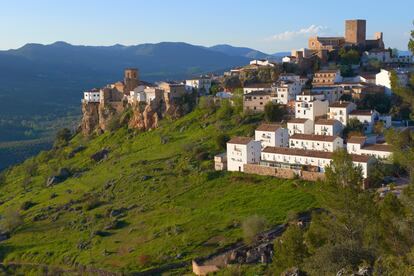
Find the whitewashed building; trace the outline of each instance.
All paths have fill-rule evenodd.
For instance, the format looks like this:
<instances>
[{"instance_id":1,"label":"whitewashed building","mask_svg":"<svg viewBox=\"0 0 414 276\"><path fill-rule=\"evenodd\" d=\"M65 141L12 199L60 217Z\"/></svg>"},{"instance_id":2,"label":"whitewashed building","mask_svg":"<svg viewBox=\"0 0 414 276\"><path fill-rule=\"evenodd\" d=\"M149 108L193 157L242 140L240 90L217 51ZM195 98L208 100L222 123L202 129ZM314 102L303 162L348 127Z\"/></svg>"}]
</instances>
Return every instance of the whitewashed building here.
<instances>
[{"instance_id":1,"label":"whitewashed building","mask_svg":"<svg viewBox=\"0 0 414 276\"><path fill-rule=\"evenodd\" d=\"M300 94L302 86L299 81L281 80L283 81L279 81L276 85L276 99L279 104L282 104L287 105L290 101L295 100L296 95Z\"/></svg>"},{"instance_id":2,"label":"whitewashed building","mask_svg":"<svg viewBox=\"0 0 414 276\"><path fill-rule=\"evenodd\" d=\"M304 118L313 120L317 117L325 115L328 111L329 102L326 100L322 100L318 99L318 97L314 95L305 95L301 94L301 95L296 96L295 107L295 117L298 118ZM323 94L322 97L324 97Z\"/></svg>"},{"instance_id":3,"label":"whitewashed building","mask_svg":"<svg viewBox=\"0 0 414 276\"><path fill-rule=\"evenodd\" d=\"M261 124L255 131L255 140L261 142L261 148L264 148L268 146L281 147L288 147L289 143L289 138L288 129L284 128L280 125L276 124Z\"/></svg>"},{"instance_id":4,"label":"whitewashed building","mask_svg":"<svg viewBox=\"0 0 414 276\"><path fill-rule=\"evenodd\" d=\"M387 144L368 144L367 142L367 138L365 137L358 136L354 136L350 138L349 138L347 142L347 152L350 154L366 155L373 156L379 159L388 159L391 157L392 153L392 146Z\"/></svg>"},{"instance_id":5,"label":"whitewashed building","mask_svg":"<svg viewBox=\"0 0 414 276\"><path fill-rule=\"evenodd\" d=\"M315 135L316 134L295 134L289 137L289 148L296 148L308 150L325 151L332 152L338 149L343 149L343 140L341 137L337 136Z\"/></svg>"},{"instance_id":6,"label":"whitewashed building","mask_svg":"<svg viewBox=\"0 0 414 276\"><path fill-rule=\"evenodd\" d=\"M350 102L342 101L338 101L340 102L336 102L329 105L329 111L328 116L330 119L334 119L338 121L345 127L347 124L349 120L349 115L352 111L356 109L356 105L354 103Z\"/></svg>"},{"instance_id":7,"label":"whitewashed building","mask_svg":"<svg viewBox=\"0 0 414 276\"><path fill-rule=\"evenodd\" d=\"M250 65L265 66L273 67L276 66L276 63L268 60L262 59L258 59L250 61Z\"/></svg>"},{"instance_id":8,"label":"whitewashed building","mask_svg":"<svg viewBox=\"0 0 414 276\"><path fill-rule=\"evenodd\" d=\"M255 141L254 139L247 137L235 137L227 142L227 167L228 171L244 171L244 164L254 163L258 163L260 160L260 156L261 146L260 141Z\"/></svg>"},{"instance_id":9,"label":"whitewashed building","mask_svg":"<svg viewBox=\"0 0 414 276\"><path fill-rule=\"evenodd\" d=\"M314 94L322 94L326 97L324 98L330 102L328 103L332 103L338 101L339 101L344 92L344 88L338 85L339 86L317 86L313 88L312 88L311 92Z\"/></svg>"},{"instance_id":10,"label":"whitewashed building","mask_svg":"<svg viewBox=\"0 0 414 276\"><path fill-rule=\"evenodd\" d=\"M246 94L253 92L260 91L265 91L269 92L273 90L273 83L255 83L257 84L253 84L245 85L243 88L243 93Z\"/></svg>"},{"instance_id":11,"label":"whitewashed building","mask_svg":"<svg viewBox=\"0 0 414 276\"><path fill-rule=\"evenodd\" d=\"M186 89L189 92L193 92L191 91L196 90L199 94L204 95L208 94L210 93L211 83L211 78L206 76L200 76L200 77L189 79L185 81Z\"/></svg>"},{"instance_id":12,"label":"whitewashed building","mask_svg":"<svg viewBox=\"0 0 414 276\"><path fill-rule=\"evenodd\" d=\"M288 131L290 136L296 134L313 134L314 130L314 121L309 119L303 118L296 118L288 121L287 124Z\"/></svg>"},{"instance_id":13,"label":"whitewashed building","mask_svg":"<svg viewBox=\"0 0 414 276\"><path fill-rule=\"evenodd\" d=\"M318 168L318 171L324 173L327 166L331 164L333 157L333 152L316 151L312 151L301 149L293 148L267 147L261 152L261 165L265 166L287 168L299 170L302 170L304 166L310 166ZM351 155L352 161L355 167L361 167L362 171L362 176L366 179L369 175L369 171L371 166L375 161L374 157L361 155Z\"/></svg>"},{"instance_id":14,"label":"whitewashed building","mask_svg":"<svg viewBox=\"0 0 414 276\"><path fill-rule=\"evenodd\" d=\"M99 103L100 101L100 90L95 88L89 91L85 91L84 93L83 102L90 103Z\"/></svg>"},{"instance_id":15,"label":"whitewashed building","mask_svg":"<svg viewBox=\"0 0 414 276\"><path fill-rule=\"evenodd\" d=\"M314 133L317 135L324 135L331 136L340 135L343 129L343 127L341 123L337 120L333 119L319 119L315 122Z\"/></svg>"}]
</instances>

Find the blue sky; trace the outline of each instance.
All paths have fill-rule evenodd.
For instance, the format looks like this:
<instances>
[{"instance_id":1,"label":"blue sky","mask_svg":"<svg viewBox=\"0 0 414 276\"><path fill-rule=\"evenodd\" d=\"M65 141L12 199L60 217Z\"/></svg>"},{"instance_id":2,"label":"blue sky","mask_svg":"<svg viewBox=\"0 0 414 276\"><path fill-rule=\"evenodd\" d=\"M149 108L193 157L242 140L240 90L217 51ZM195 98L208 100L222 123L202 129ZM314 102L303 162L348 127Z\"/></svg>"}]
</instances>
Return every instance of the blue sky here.
<instances>
[{"instance_id":1,"label":"blue sky","mask_svg":"<svg viewBox=\"0 0 414 276\"><path fill-rule=\"evenodd\" d=\"M250 47L270 53L305 47L309 36L317 34L324 35L342 35L344 31L344 19L362 18L367 20L367 37L371 37L375 31L383 31L386 46L395 47L405 51L414 18L414 0L387 1L381 0L338 1L316 0L310 1L298 0L294 1L260 0L251 1L243 0L122 0L5 0L0 2L0 49L17 48L29 42L48 44L59 40L80 45L112 45L117 43L128 45L166 41L181 41L199 45L211 46L217 44L227 44Z\"/></svg>"}]
</instances>

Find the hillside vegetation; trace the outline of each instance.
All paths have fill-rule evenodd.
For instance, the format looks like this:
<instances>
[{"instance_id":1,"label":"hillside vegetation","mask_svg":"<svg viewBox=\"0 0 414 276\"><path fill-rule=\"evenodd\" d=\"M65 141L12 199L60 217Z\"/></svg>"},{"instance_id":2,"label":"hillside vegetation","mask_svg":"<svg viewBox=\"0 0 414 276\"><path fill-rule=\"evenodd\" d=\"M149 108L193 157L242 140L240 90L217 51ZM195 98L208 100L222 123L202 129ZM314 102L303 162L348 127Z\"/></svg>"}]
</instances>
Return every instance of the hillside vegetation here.
<instances>
[{"instance_id":1,"label":"hillside vegetation","mask_svg":"<svg viewBox=\"0 0 414 276\"><path fill-rule=\"evenodd\" d=\"M259 115L243 116L225 104L219 110L205 103L203 108L199 108L177 121L163 120L159 129L138 133L124 128L90 139L77 135L65 146L44 152L20 165L5 171L0 179L0 213L3 217L0 224L10 226L11 238L0 243L0 258L3 262L32 263L72 267L79 264L111 271L137 272L190 260L195 257L207 255L218 249L243 239L241 225L245 219L257 214L265 219L268 228L284 221L289 213L308 210L318 205L314 195L315 184L294 180L284 180L238 173L214 172L212 159L215 153L221 152L219 134L234 135L251 135L254 128L261 119ZM57 174L62 168L66 168L73 174L66 181L46 188L47 177ZM106 148L110 153L100 162L93 161L90 156Z\"/></svg>"}]
</instances>

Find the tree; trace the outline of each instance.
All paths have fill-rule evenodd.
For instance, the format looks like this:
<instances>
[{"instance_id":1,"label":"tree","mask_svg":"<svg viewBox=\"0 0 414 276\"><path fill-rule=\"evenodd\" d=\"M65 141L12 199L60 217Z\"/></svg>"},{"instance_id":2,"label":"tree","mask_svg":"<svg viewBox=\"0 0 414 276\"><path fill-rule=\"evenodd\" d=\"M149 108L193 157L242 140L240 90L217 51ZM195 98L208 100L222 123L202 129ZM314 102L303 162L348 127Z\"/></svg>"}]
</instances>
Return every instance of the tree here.
<instances>
[{"instance_id":1,"label":"tree","mask_svg":"<svg viewBox=\"0 0 414 276\"><path fill-rule=\"evenodd\" d=\"M222 89L220 85L218 84L214 84L210 87L210 91L209 91L211 95L215 95L219 92L223 90Z\"/></svg>"},{"instance_id":2,"label":"tree","mask_svg":"<svg viewBox=\"0 0 414 276\"><path fill-rule=\"evenodd\" d=\"M283 235L274 242L274 250L275 254L273 258L272 265L272 271L274 275L280 275L280 273L289 268L296 267L300 267L303 261L308 255L308 251L304 241L303 231L298 225L294 224L289 226L287 230L283 234Z\"/></svg>"},{"instance_id":3,"label":"tree","mask_svg":"<svg viewBox=\"0 0 414 276\"><path fill-rule=\"evenodd\" d=\"M264 110L264 117L267 122L278 122L282 121L284 117L287 113L285 107L279 104L271 102L269 102L265 105Z\"/></svg>"},{"instance_id":4,"label":"tree","mask_svg":"<svg viewBox=\"0 0 414 276\"><path fill-rule=\"evenodd\" d=\"M247 244L251 244L255 242L259 233L264 231L265 229L266 224L266 220L263 218L257 215L253 215L245 220L242 224L242 228L243 232L244 240Z\"/></svg>"},{"instance_id":5,"label":"tree","mask_svg":"<svg viewBox=\"0 0 414 276\"><path fill-rule=\"evenodd\" d=\"M408 48L414 56L414 30L412 30L410 34L410 38L408 44ZM414 22L413 20L413 24L414 26Z\"/></svg>"},{"instance_id":6,"label":"tree","mask_svg":"<svg viewBox=\"0 0 414 276\"><path fill-rule=\"evenodd\" d=\"M378 238L376 232L376 209L370 193L366 191L362 190L362 172L361 168L354 165L351 158L343 149L334 153L332 163L326 168L325 177L325 181L323 182L324 194L321 202L328 212L316 216L312 221L310 228L305 236L306 244L309 246L312 256L305 261L305 265L306 271L313 275L335 275L341 268L356 269L362 262L372 263L375 258L375 248L378 243Z\"/></svg>"},{"instance_id":7,"label":"tree","mask_svg":"<svg viewBox=\"0 0 414 276\"><path fill-rule=\"evenodd\" d=\"M64 129L60 129L56 134L56 136L55 143L60 144L65 144L70 140L72 135L71 131L67 128L62 128Z\"/></svg>"},{"instance_id":8,"label":"tree","mask_svg":"<svg viewBox=\"0 0 414 276\"><path fill-rule=\"evenodd\" d=\"M343 133L345 137L351 137L351 133L352 135L353 136L360 136L364 135L364 126L359 120L355 118L351 118L348 122L347 126L344 128Z\"/></svg>"}]
</instances>

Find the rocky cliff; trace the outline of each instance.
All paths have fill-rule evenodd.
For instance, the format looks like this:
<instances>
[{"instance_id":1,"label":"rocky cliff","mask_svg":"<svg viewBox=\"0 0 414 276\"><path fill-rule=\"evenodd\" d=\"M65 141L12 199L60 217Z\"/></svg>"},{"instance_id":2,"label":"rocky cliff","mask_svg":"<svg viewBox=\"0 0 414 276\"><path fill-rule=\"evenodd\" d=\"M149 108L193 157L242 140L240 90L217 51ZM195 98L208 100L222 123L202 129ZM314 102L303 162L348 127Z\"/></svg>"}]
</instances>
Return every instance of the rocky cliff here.
<instances>
[{"instance_id":1,"label":"rocky cliff","mask_svg":"<svg viewBox=\"0 0 414 276\"><path fill-rule=\"evenodd\" d=\"M127 103L126 101L101 103L82 103L82 111L83 115L81 125L81 130L83 134L87 136L97 132L98 134L110 129L115 120L117 124L126 124L129 128L141 130L147 130L157 128L160 120L166 116L173 118L178 118L190 111L190 109L181 103L182 99L175 100L175 101L164 98L153 100L150 104L141 102ZM126 110L130 110L130 116L121 116Z\"/></svg>"}]
</instances>

